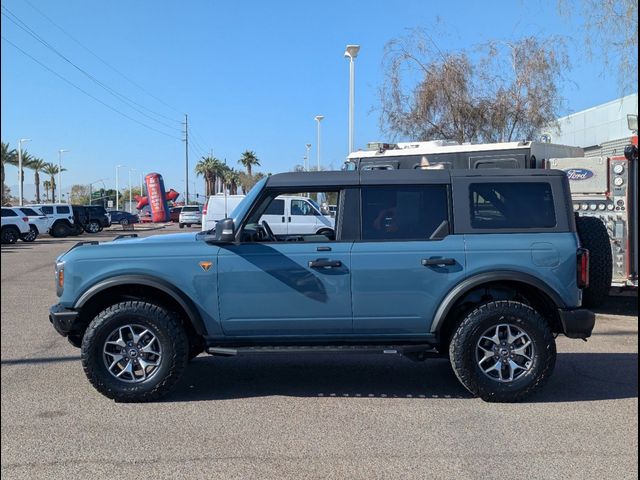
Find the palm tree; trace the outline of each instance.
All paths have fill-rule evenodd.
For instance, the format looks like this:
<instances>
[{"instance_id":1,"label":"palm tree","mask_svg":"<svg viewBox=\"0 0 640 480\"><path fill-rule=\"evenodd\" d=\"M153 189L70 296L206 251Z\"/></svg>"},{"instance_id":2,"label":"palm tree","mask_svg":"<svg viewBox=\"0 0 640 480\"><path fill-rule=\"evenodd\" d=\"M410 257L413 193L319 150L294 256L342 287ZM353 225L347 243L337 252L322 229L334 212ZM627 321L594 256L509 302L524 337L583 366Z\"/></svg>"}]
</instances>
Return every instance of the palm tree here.
<instances>
[{"instance_id":1,"label":"palm tree","mask_svg":"<svg viewBox=\"0 0 640 480\"><path fill-rule=\"evenodd\" d=\"M34 170L34 179L36 190L36 199L37 203L40 203L40 171L42 171L47 164L43 159L35 157L31 160L27 167Z\"/></svg>"},{"instance_id":2,"label":"palm tree","mask_svg":"<svg viewBox=\"0 0 640 480\"><path fill-rule=\"evenodd\" d=\"M212 156L204 157L196 164L195 171L197 176L203 176L205 181L205 190L207 196L215 194L216 181L218 177L222 173L224 164L218 159Z\"/></svg>"},{"instance_id":3,"label":"palm tree","mask_svg":"<svg viewBox=\"0 0 640 480\"><path fill-rule=\"evenodd\" d=\"M233 195L237 194L238 186L240 182L240 172L232 168L230 168L225 165L222 172L222 177L225 191L227 189L229 190L229 194Z\"/></svg>"},{"instance_id":4,"label":"palm tree","mask_svg":"<svg viewBox=\"0 0 640 480\"><path fill-rule=\"evenodd\" d=\"M55 192L56 186L55 177L60 171L57 165L50 163L46 163L44 167L42 168L42 172L50 176L50 186L52 194L52 201L55 201ZM67 171L63 167L61 171Z\"/></svg>"},{"instance_id":5,"label":"palm tree","mask_svg":"<svg viewBox=\"0 0 640 480\"><path fill-rule=\"evenodd\" d=\"M44 180L43 182L43 186L45 189L45 202L48 202L49 198L49 190L51 190L52 185L50 181L48 180Z\"/></svg>"},{"instance_id":6,"label":"palm tree","mask_svg":"<svg viewBox=\"0 0 640 480\"><path fill-rule=\"evenodd\" d=\"M246 168L248 176L251 177L252 175L252 168L255 164L255 166L260 166L259 159L256 157L255 152L246 150L248 151L243 152L242 156L238 163L242 165Z\"/></svg>"},{"instance_id":7,"label":"palm tree","mask_svg":"<svg viewBox=\"0 0 640 480\"><path fill-rule=\"evenodd\" d=\"M2 185L3 189L2 194L2 204L4 205L4 196L5 174L5 164L9 164L13 165L17 164L17 153L15 149L9 149L9 144L7 143L1 142L2 151L1 152L1 169Z\"/></svg>"}]
</instances>

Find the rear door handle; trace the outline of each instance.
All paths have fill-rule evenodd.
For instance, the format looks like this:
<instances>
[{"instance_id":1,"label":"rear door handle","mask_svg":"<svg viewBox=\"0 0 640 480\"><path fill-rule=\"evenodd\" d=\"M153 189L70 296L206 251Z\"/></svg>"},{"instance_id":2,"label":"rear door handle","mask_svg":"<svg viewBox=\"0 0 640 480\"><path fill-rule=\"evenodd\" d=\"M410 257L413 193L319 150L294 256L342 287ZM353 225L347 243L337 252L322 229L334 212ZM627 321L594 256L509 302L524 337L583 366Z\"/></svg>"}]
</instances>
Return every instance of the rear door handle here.
<instances>
[{"instance_id":1,"label":"rear door handle","mask_svg":"<svg viewBox=\"0 0 640 480\"><path fill-rule=\"evenodd\" d=\"M308 264L310 268L337 268L342 266L342 262L338 260L331 260L320 259L313 261L308 261L310 262Z\"/></svg>"},{"instance_id":2,"label":"rear door handle","mask_svg":"<svg viewBox=\"0 0 640 480\"><path fill-rule=\"evenodd\" d=\"M423 266L451 266L456 264L456 260L452 258L430 258L428 259L422 259L421 263L422 263Z\"/></svg>"}]
</instances>

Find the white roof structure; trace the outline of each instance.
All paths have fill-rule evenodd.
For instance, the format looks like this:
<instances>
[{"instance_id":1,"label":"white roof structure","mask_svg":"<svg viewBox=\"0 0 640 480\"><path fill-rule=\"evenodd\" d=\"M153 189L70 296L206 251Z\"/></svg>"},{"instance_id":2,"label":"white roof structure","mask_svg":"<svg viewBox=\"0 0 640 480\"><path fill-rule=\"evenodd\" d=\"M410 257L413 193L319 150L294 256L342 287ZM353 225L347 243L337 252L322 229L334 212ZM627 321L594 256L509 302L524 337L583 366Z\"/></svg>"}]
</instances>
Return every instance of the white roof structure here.
<instances>
[{"instance_id":1,"label":"white roof structure","mask_svg":"<svg viewBox=\"0 0 640 480\"><path fill-rule=\"evenodd\" d=\"M628 128L627 114L638 114L638 93L629 95L558 119L559 132L549 134L553 143L578 146L584 148L591 147L615 140L631 137L632 133Z\"/></svg>"}]
</instances>

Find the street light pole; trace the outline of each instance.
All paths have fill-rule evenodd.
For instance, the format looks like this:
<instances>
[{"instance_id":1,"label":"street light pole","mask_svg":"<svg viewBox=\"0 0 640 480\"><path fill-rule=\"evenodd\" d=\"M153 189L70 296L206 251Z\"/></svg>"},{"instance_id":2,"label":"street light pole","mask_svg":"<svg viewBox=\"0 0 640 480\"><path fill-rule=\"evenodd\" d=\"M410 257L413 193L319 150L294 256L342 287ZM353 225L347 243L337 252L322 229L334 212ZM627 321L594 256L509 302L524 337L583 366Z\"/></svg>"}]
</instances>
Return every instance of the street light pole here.
<instances>
[{"instance_id":1,"label":"street light pole","mask_svg":"<svg viewBox=\"0 0 640 480\"><path fill-rule=\"evenodd\" d=\"M22 153L22 143L25 142L30 141L30 139L19 139L18 144L18 154L19 186L19 205L22 206L23 204L23 176Z\"/></svg>"},{"instance_id":2,"label":"street light pole","mask_svg":"<svg viewBox=\"0 0 640 480\"><path fill-rule=\"evenodd\" d=\"M320 171L321 147L321 131L320 122L324 119L324 115L319 115L314 118L317 122L317 171Z\"/></svg>"},{"instance_id":3,"label":"street light pole","mask_svg":"<svg viewBox=\"0 0 640 480\"><path fill-rule=\"evenodd\" d=\"M58 152L59 162L58 167L58 203L62 203L62 202L61 198L62 194L61 173L62 171L61 163L62 153L68 152L70 150L60 149Z\"/></svg>"},{"instance_id":4,"label":"street light pole","mask_svg":"<svg viewBox=\"0 0 640 480\"><path fill-rule=\"evenodd\" d=\"M126 167L126 165L117 165L116 168L116 195L115 193L116 199L116 211L120 210L119 209L119 168Z\"/></svg>"},{"instance_id":5,"label":"street light pole","mask_svg":"<svg viewBox=\"0 0 640 480\"><path fill-rule=\"evenodd\" d=\"M349 149L349 153L352 153L354 149L354 114L355 92L355 65L354 61L357 56L360 49L360 45L347 45L344 55L345 57L349 58L349 69L350 73L349 78L349 130L348 135Z\"/></svg>"}]
</instances>

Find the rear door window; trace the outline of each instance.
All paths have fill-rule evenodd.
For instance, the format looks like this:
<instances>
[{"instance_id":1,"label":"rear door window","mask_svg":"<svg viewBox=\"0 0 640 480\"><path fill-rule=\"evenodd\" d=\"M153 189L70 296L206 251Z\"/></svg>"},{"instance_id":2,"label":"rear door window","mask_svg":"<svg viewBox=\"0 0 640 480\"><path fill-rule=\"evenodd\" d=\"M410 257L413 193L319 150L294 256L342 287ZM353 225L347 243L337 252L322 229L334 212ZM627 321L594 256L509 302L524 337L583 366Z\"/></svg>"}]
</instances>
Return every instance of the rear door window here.
<instances>
[{"instance_id":1,"label":"rear door window","mask_svg":"<svg viewBox=\"0 0 640 480\"><path fill-rule=\"evenodd\" d=\"M362 188L362 240L433 240L442 238L449 233L449 213L448 190L446 185L412 185L407 186L371 186Z\"/></svg>"},{"instance_id":2,"label":"rear door window","mask_svg":"<svg viewBox=\"0 0 640 480\"><path fill-rule=\"evenodd\" d=\"M506 229L529 228L552 228L556 226L555 208L551 185L544 182L511 182L509 183L474 183L470 185L470 197L471 227L478 229Z\"/></svg>"}]
</instances>

